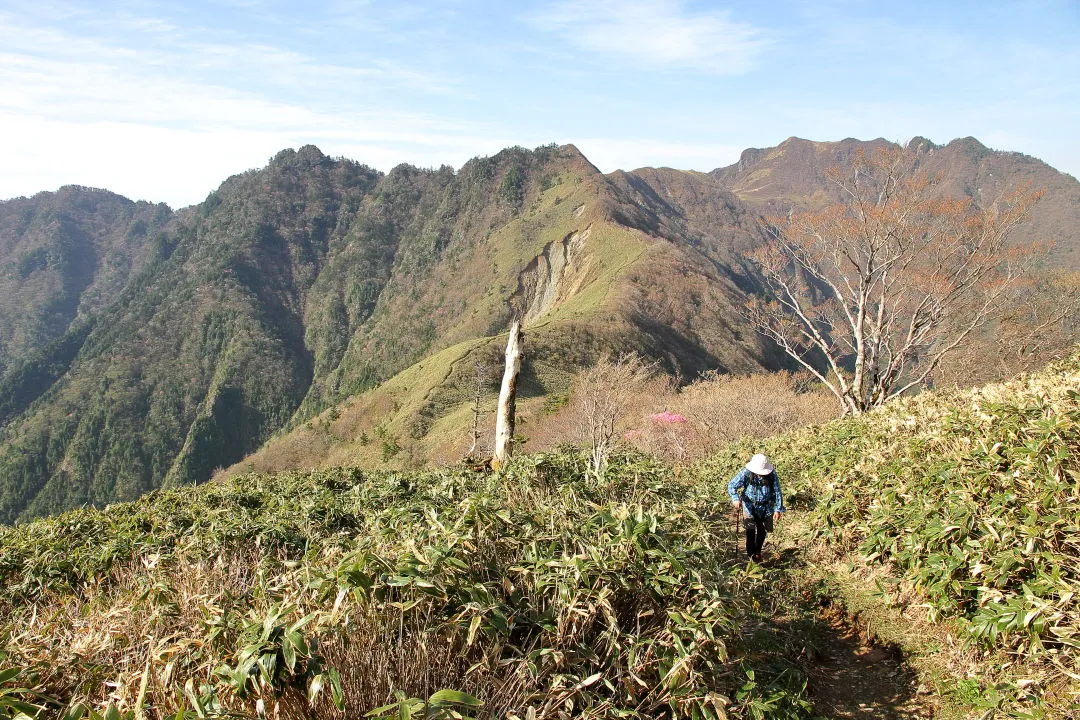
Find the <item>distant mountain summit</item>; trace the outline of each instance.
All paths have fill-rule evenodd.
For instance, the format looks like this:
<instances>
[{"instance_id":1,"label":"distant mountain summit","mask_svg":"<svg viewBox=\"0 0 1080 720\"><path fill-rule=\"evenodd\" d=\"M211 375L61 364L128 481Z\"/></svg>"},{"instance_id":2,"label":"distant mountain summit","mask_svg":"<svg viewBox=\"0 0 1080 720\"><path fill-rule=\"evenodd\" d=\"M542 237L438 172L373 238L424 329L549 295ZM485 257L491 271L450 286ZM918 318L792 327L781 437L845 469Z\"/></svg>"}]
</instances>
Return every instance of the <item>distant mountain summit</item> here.
<instances>
[{"instance_id":1,"label":"distant mountain summit","mask_svg":"<svg viewBox=\"0 0 1080 720\"><path fill-rule=\"evenodd\" d=\"M1017 153L991 150L973 137L956 139L946 145L936 145L921 136L908 141L923 155L922 166L933 174L940 176L947 191L972 197L978 202L989 204L1011 187L1022 186L1045 189L1046 193L1035 208L1031 222L1017 232L1013 239L1019 242L1053 242L1052 258L1062 267L1080 270L1080 244L1077 230L1080 226L1080 184L1073 178L1032 157ZM791 208L813 209L840 200L823 178L823 171L830 167L845 164L856 151L872 152L876 148L896 145L882 139L865 142L848 138L838 142L816 142L793 137L773 148L745 150L737 163L708 173L761 214L784 214Z\"/></svg>"},{"instance_id":2,"label":"distant mountain summit","mask_svg":"<svg viewBox=\"0 0 1080 720\"><path fill-rule=\"evenodd\" d=\"M818 142L792 137L773 148L744 150L738 163L708 173L741 199L762 212L769 213L786 212L791 206L806 209L822 206L837 201L837 196L824 180L822 173L829 167L846 164L857 151L869 152L892 144L882 139L861 141L849 138L838 142Z\"/></svg>"},{"instance_id":3,"label":"distant mountain summit","mask_svg":"<svg viewBox=\"0 0 1080 720\"><path fill-rule=\"evenodd\" d=\"M566 392L572 372L607 352L641 351L684 379L706 370L750 372L787 367L787 359L746 325L739 309L763 285L747 254L763 241L761 216L829 202L833 196L820 171L886 141L819 143L792 138L774 149L747 150L737 164L705 173L650 168L602 175L573 145L511 149L452 168L420 169L404 164L385 174L350 160L329 158L313 146L281 151L264 168L230 177L201 204L173 214L166 206L134 203L107 192L73 188L0 203L0 522L135 497L157 487L201 482L277 437L280 464L365 458L377 444L399 464L437 462L449 456L464 424L476 365L497 362L501 334L514 314L525 317L529 355L521 388L524 403ZM1076 268L1080 241L1080 188L1075 180L1023 155L993 152L966 138L941 147L925 142L925 163L948 177L949 185L978 199L994 198L1008 185L1029 183L1048 189L1031 225L1031 236L1056 238L1055 261ZM299 435L319 413L339 415L349 409L358 419L339 434ZM348 456L339 449L349 443L360 455Z\"/></svg>"},{"instance_id":4,"label":"distant mountain summit","mask_svg":"<svg viewBox=\"0 0 1080 720\"><path fill-rule=\"evenodd\" d=\"M136 203L108 191L68 185L55 192L40 193L31 198L19 198L0 203L0 376L14 364L38 355L45 346L61 337L75 325L92 323L143 266L152 251L154 237L174 216L168 206Z\"/></svg>"}]
</instances>

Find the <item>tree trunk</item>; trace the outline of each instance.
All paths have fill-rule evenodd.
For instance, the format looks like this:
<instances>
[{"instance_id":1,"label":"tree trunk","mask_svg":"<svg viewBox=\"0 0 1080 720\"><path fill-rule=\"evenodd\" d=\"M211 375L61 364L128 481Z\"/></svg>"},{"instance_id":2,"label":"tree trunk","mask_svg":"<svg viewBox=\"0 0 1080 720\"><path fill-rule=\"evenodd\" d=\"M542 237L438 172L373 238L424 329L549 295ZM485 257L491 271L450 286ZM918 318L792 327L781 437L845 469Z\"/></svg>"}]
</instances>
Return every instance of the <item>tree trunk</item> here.
<instances>
[{"instance_id":1,"label":"tree trunk","mask_svg":"<svg viewBox=\"0 0 1080 720\"><path fill-rule=\"evenodd\" d=\"M521 368L522 356L520 329L520 321L514 321L510 330L505 356L505 366L498 406L494 451L492 461L493 468L497 468L508 460L511 455L515 423L515 408L517 380Z\"/></svg>"}]
</instances>

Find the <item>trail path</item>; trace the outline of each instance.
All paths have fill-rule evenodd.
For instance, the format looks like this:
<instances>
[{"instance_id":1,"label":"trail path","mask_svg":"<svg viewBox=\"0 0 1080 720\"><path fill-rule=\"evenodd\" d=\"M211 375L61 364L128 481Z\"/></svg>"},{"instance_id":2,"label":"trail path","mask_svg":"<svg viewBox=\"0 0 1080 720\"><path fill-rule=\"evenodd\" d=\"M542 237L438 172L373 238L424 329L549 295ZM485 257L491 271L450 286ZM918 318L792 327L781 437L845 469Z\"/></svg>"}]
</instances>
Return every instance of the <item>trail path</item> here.
<instances>
[{"instance_id":1,"label":"trail path","mask_svg":"<svg viewBox=\"0 0 1080 720\"><path fill-rule=\"evenodd\" d=\"M873 718L900 719L934 717L933 701L928 695L920 694L917 676L906 664L901 652L896 648L876 646L854 627L842 611L830 612L825 607L821 618L832 630L815 667L810 668L808 687L818 712L830 718L852 718L869 720Z\"/></svg>"},{"instance_id":2,"label":"trail path","mask_svg":"<svg viewBox=\"0 0 1080 720\"><path fill-rule=\"evenodd\" d=\"M917 674L907 662L899 648L880 644L851 618L838 599L824 597L814 616L811 630L813 651L802 662L808 677L807 690L817 712L827 718L867 720L875 719L901 720L934 718L937 700L920 686ZM810 565L804 554L805 541L796 516L788 527L770 537L766 549L765 570L810 576Z\"/></svg>"}]
</instances>

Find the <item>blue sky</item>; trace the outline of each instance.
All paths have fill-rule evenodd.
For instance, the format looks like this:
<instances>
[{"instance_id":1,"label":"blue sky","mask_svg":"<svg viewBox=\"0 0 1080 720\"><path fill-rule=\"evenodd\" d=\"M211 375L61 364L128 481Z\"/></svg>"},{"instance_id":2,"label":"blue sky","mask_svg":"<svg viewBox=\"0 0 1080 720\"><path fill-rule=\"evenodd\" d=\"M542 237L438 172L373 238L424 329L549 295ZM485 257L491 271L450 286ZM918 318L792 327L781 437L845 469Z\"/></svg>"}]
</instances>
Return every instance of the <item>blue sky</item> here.
<instances>
[{"instance_id":1,"label":"blue sky","mask_svg":"<svg viewBox=\"0 0 1080 720\"><path fill-rule=\"evenodd\" d=\"M743 148L772 146L793 135L818 140L883 137L900 142L919 134L940 143L971 134L993 148L1031 154L1080 177L1080 4L1074 0L1008 2L892 2L831 0L760 2L693 2L689 0L625 0L526 2L291 2L268 0L210 2L3 0L0 17L0 199L29 194L74 182L179 207L199 202L227 176L264 164L279 149L313 143L332 156L347 156L386 171L402 161L424 166L454 165L510 146L573 142L603 171L653 165L705 170L733 163Z\"/></svg>"}]
</instances>

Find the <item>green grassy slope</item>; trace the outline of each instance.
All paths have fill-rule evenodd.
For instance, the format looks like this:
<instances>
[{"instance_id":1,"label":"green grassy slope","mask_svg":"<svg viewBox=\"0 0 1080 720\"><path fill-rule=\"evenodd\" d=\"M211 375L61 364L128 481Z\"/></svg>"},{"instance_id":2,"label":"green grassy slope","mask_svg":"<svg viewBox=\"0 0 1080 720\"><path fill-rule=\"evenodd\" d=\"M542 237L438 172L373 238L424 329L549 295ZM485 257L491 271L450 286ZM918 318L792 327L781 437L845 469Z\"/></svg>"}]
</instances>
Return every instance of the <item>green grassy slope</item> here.
<instances>
[{"instance_id":1,"label":"green grassy slope","mask_svg":"<svg viewBox=\"0 0 1080 720\"><path fill-rule=\"evenodd\" d=\"M458 461L471 447L477 364L485 373L480 390L480 433L484 442L492 435L506 335L472 339L432 354L383 383L317 415L307 423L270 439L260 448L223 471L228 477L249 471L268 472L312 468L352 467L409 469L422 466L435 467ZM640 350L644 344L641 331L627 323L591 312L570 318L543 322L527 329L528 356L524 362L518 397L519 430L528 435L528 424L543 411L546 398L567 394L574 370L594 362L602 353Z\"/></svg>"}]
</instances>

